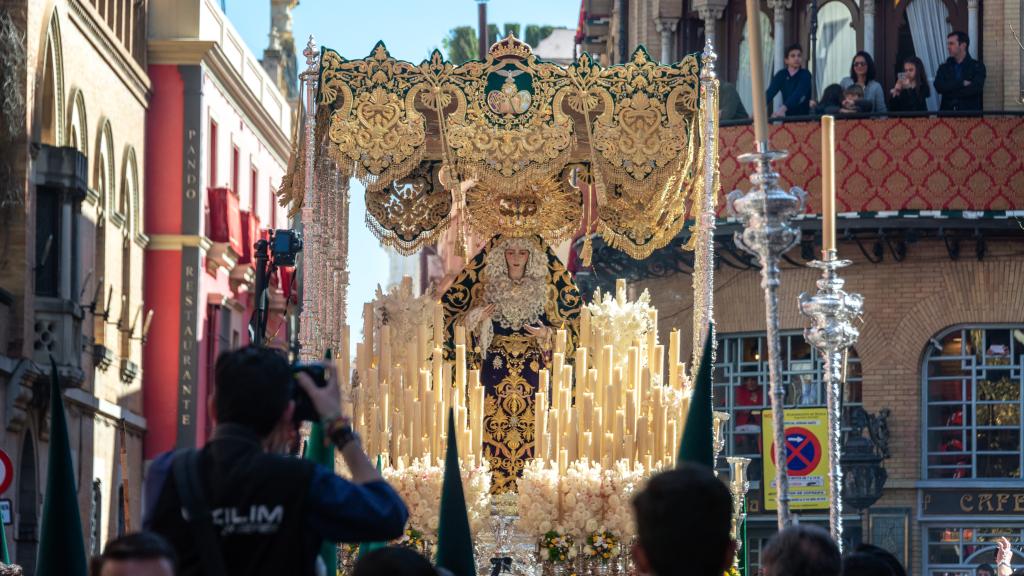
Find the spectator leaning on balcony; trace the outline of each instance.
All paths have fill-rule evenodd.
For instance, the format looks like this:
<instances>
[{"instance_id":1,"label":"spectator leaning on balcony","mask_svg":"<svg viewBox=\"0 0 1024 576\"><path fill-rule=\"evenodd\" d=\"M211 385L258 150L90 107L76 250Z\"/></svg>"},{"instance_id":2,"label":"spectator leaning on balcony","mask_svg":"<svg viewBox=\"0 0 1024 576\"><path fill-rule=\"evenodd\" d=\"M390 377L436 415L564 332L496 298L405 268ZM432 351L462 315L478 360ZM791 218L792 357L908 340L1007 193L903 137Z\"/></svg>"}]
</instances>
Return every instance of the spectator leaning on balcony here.
<instances>
[{"instance_id":1,"label":"spectator leaning on balcony","mask_svg":"<svg viewBox=\"0 0 1024 576\"><path fill-rule=\"evenodd\" d=\"M859 50L853 58L850 71L850 76L842 79L841 86L845 89L855 84L861 86L864 92L863 98L871 104L870 111L883 113L887 110L883 88L877 81L875 64L869 53Z\"/></svg>"},{"instance_id":2,"label":"spectator leaning on balcony","mask_svg":"<svg viewBox=\"0 0 1024 576\"><path fill-rule=\"evenodd\" d=\"M940 66L936 74L934 85L937 92L942 96L940 111L981 111L983 90L986 77L986 69L984 64L972 58L968 52L970 40L965 32L955 31L947 36L947 49L950 56L945 63Z\"/></svg>"},{"instance_id":3,"label":"spectator leaning on balcony","mask_svg":"<svg viewBox=\"0 0 1024 576\"><path fill-rule=\"evenodd\" d=\"M927 111L927 99L931 95L923 63L917 56L906 58L903 65L903 71L899 76L895 86L890 90L891 99L889 108L893 111L911 112L916 111Z\"/></svg>"},{"instance_id":4,"label":"spectator leaning on balcony","mask_svg":"<svg viewBox=\"0 0 1024 576\"><path fill-rule=\"evenodd\" d=\"M783 103L772 115L773 117L792 116L804 116L810 114L811 88L811 77L809 72L802 67L803 63L802 47L798 44L793 44L787 48L785 61L786 67L775 74L766 92L767 99L770 101L781 91Z\"/></svg>"}]
</instances>

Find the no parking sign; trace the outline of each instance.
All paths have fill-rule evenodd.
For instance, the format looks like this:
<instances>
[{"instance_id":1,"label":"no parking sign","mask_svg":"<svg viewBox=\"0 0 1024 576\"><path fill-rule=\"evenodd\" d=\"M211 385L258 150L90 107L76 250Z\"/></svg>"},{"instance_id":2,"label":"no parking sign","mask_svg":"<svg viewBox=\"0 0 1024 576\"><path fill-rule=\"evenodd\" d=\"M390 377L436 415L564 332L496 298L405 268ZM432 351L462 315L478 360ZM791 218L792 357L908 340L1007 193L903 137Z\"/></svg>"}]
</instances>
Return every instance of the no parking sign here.
<instances>
[{"instance_id":1,"label":"no parking sign","mask_svg":"<svg viewBox=\"0 0 1024 576\"><path fill-rule=\"evenodd\" d=\"M827 412L826 408L800 408L784 410L787 469L790 491L790 508L796 510L823 509L828 508L829 483L828 474L829 466ZM775 481L776 472L774 430L771 410L764 410L762 418L763 467L765 510L776 510L777 489Z\"/></svg>"},{"instance_id":2,"label":"no parking sign","mask_svg":"<svg viewBox=\"0 0 1024 576\"><path fill-rule=\"evenodd\" d=\"M14 473L12 461L8 454L4 450L0 449L0 494L2 494L9 489L13 481Z\"/></svg>"}]
</instances>

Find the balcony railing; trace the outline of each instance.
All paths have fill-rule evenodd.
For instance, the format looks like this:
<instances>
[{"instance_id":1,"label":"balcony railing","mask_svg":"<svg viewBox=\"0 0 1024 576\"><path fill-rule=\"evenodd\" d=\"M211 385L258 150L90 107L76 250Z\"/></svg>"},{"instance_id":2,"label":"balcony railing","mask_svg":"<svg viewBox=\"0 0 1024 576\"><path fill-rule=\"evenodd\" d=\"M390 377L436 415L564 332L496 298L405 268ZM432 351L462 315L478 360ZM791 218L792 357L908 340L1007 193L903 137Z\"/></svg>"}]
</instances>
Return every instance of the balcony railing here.
<instances>
[{"instance_id":1,"label":"balcony railing","mask_svg":"<svg viewBox=\"0 0 1024 576\"><path fill-rule=\"evenodd\" d=\"M1017 113L941 114L913 113L903 114L839 116L836 125L837 212L873 213L899 211L935 211L1002 212L1024 209L1024 115ZM808 213L818 213L820 204L820 124L816 118L799 118L773 123L770 127L771 147L788 151L789 157L775 164L785 186L799 186L809 192ZM720 169L723 195L736 188L749 189L749 167L739 164L736 156L753 150L753 129L748 121L723 123L720 132ZM719 206L719 215L726 215L723 201Z\"/></svg>"}]
</instances>

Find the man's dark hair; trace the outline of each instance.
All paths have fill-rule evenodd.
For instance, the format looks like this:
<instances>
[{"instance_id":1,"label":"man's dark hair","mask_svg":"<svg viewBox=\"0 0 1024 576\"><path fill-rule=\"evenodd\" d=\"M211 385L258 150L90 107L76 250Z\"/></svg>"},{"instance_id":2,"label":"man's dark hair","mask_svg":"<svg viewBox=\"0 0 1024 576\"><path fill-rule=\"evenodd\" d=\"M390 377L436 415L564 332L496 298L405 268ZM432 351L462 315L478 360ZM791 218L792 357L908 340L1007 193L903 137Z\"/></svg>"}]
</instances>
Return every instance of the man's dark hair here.
<instances>
[{"instance_id":1,"label":"man's dark hair","mask_svg":"<svg viewBox=\"0 0 1024 576\"><path fill-rule=\"evenodd\" d=\"M250 346L222 353L217 360L215 368L215 406L217 422L243 425L253 430L261 436L265 436L271 432L285 410L291 397L292 375L290 366L283 354L276 350L254 346Z\"/></svg>"},{"instance_id":2,"label":"man's dark hair","mask_svg":"<svg viewBox=\"0 0 1024 576\"><path fill-rule=\"evenodd\" d=\"M966 33L962 31L956 30L947 35L947 39L949 38L956 37L959 44L963 44L970 45L970 41L969 37Z\"/></svg>"},{"instance_id":3,"label":"man's dark hair","mask_svg":"<svg viewBox=\"0 0 1024 576\"><path fill-rule=\"evenodd\" d=\"M684 464L678 468L655 475L648 482L645 488L633 498L632 504L635 511L639 544L651 565L651 570L660 576L691 574L699 576L721 576L731 542L732 496L722 481L717 478L709 468L693 464Z\"/></svg>"},{"instance_id":4,"label":"man's dark hair","mask_svg":"<svg viewBox=\"0 0 1024 576\"><path fill-rule=\"evenodd\" d=\"M788 58L791 52L795 50L800 51L802 55L803 51L800 43L793 43L786 48L785 53L785 57Z\"/></svg>"},{"instance_id":5,"label":"man's dark hair","mask_svg":"<svg viewBox=\"0 0 1024 576\"><path fill-rule=\"evenodd\" d=\"M409 549L391 546L376 550L361 557L356 563L352 572L353 576L437 576L438 572L421 554Z\"/></svg>"},{"instance_id":6,"label":"man's dark hair","mask_svg":"<svg viewBox=\"0 0 1024 576\"><path fill-rule=\"evenodd\" d=\"M987 563L979 564L975 569L975 574L979 574L983 571L987 571L990 576L995 576L996 572L992 565Z\"/></svg>"},{"instance_id":7,"label":"man's dark hair","mask_svg":"<svg viewBox=\"0 0 1024 576\"><path fill-rule=\"evenodd\" d=\"M785 529L774 536L763 550L761 561L765 576L839 576L842 569L842 561L837 545L826 530L812 525L796 525Z\"/></svg>"},{"instance_id":8,"label":"man's dark hair","mask_svg":"<svg viewBox=\"0 0 1024 576\"><path fill-rule=\"evenodd\" d=\"M897 557L890 551L878 546L872 544L860 543L854 550L854 552L872 555L888 564L891 569L894 576L907 576L906 570Z\"/></svg>"},{"instance_id":9,"label":"man's dark hair","mask_svg":"<svg viewBox=\"0 0 1024 576\"><path fill-rule=\"evenodd\" d=\"M177 566L177 556L171 544L159 534L144 531L130 534L120 537L107 543L102 554L93 565L94 575L99 576L106 561L111 560L119 561L136 560L167 560L175 571Z\"/></svg>"},{"instance_id":10,"label":"man's dark hair","mask_svg":"<svg viewBox=\"0 0 1024 576\"><path fill-rule=\"evenodd\" d=\"M880 558L871 554L863 552L855 552L842 558L842 576L895 576L890 566Z\"/></svg>"},{"instance_id":11,"label":"man's dark hair","mask_svg":"<svg viewBox=\"0 0 1024 576\"><path fill-rule=\"evenodd\" d=\"M858 79L854 63L858 57L865 59L866 64L866 70L865 85L870 82L876 79L877 72L875 63L871 55L867 52L862 50L857 52L851 61L850 74L850 78L855 84Z\"/></svg>"}]
</instances>

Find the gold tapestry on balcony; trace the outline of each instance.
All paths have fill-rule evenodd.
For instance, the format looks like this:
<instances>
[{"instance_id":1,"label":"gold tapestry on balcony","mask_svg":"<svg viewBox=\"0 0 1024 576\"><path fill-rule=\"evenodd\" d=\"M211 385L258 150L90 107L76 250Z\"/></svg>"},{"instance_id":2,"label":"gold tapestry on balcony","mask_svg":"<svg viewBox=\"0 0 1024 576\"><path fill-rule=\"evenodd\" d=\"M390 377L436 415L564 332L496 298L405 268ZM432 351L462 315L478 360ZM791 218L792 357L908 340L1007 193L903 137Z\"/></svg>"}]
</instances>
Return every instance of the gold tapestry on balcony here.
<instances>
[{"instance_id":1,"label":"gold tapestry on balcony","mask_svg":"<svg viewBox=\"0 0 1024 576\"><path fill-rule=\"evenodd\" d=\"M483 235L540 236L553 243L570 238L584 219L598 221L597 229L610 245L640 259L668 243L680 230L685 220L697 218L696 189L703 169L700 156L698 60L692 55L672 65L657 64L641 47L626 64L603 67L585 54L567 68L540 60L526 44L511 36L494 43L485 59L456 66L444 60L438 50L419 65L393 59L381 42L366 59L349 61L327 48L321 55L317 141L326 141L341 167L367 183L368 222L381 241L409 252L428 242L447 226L452 211L464 211L468 228ZM398 201L393 183L411 175L425 160L446 166L449 176L442 181L451 192L449 213L441 215L442 202L410 211L409 198ZM584 214L582 195L574 185L581 169L597 191L597 214ZM475 181L465 192L458 182Z\"/></svg>"}]
</instances>

